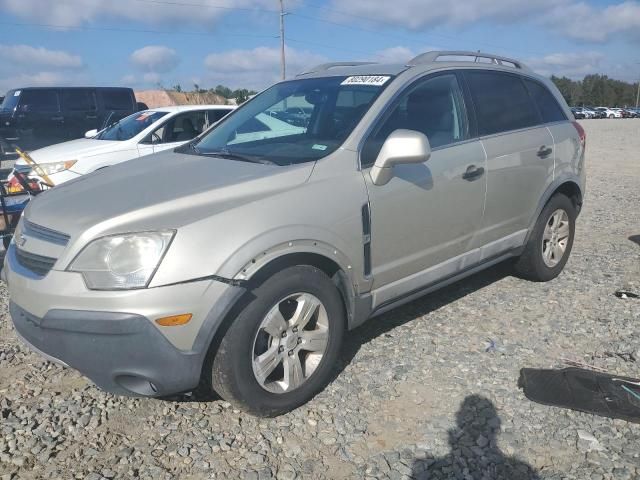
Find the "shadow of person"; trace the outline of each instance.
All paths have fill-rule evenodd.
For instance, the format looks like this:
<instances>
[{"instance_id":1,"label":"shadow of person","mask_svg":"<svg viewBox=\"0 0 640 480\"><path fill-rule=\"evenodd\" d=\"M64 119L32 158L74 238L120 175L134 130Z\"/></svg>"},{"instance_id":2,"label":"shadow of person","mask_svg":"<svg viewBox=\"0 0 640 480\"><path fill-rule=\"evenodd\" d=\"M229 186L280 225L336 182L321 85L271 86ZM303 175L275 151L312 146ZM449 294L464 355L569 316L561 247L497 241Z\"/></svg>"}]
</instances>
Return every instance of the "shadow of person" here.
<instances>
[{"instance_id":1,"label":"shadow of person","mask_svg":"<svg viewBox=\"0 0 640 480\"><path fill-rule=\"evenodd\" d=\"M640 235L632 235L628 237L631 242L635 243L640 246Z\"/></svg>"},{"instance_id":2,"label":"shadow of person","mask_svg":"<svg viewBox=\"0 0 640 480\"><path fill-rule=\"evenodd\" d=\"M497 436L500 430L501 421L492 402L481 396L473 395L465 398L456 415L457 427L449 431L450 453L444 457L415 460L413 467L413 478L418 480L435 479L487 480L539 480L539 476L531 466L513 457L507 456L497 447Z\"/></svg>"}]
</instances>

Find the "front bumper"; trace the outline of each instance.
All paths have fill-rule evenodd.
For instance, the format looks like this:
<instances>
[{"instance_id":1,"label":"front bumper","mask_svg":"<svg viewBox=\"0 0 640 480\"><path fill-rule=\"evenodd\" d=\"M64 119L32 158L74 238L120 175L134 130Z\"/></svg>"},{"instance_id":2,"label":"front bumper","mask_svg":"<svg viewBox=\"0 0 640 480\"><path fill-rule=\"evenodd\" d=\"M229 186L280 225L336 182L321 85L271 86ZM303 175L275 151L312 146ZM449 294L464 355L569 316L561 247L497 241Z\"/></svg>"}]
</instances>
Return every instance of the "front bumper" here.
<instances>
[{"instance_id":1,"label":"front bumper","mask_svg":"<svg viewBox=\"0 0 640 480\"><path fill-rule=\"evenodd\" d=\"M10 312L17 332L30 346L48 358L78 370L102 389L117 394L163 396L190 390L198 385L204 359L217 328L244 289L214 280L205 280L176 285L125 291L93 291L87 289L78 273L52 270L44 277L37 277L25 270L17 260L13 243L6 254L2 277L7 283L11 302ZM155 323L155 319L182 313L193 313L192 319L187 325L162 327Z\"/></svg>"},{"instance_id":2,"label":"front bumper","mask_svg":"<svg viewBox=\"0 0 640 480\"><path fill-rule=\"evenodd\" d=\"M177 349L145 318L139 315L108 312L69 310L50 310L42 319L33 315L11 301L10 312L16 330L25 342L47 358L76 369L104 390L118 394L152 396L162 396L193 389L198 384L203 359L202 352L183 352Z\"/></svg>"}]
</instances>

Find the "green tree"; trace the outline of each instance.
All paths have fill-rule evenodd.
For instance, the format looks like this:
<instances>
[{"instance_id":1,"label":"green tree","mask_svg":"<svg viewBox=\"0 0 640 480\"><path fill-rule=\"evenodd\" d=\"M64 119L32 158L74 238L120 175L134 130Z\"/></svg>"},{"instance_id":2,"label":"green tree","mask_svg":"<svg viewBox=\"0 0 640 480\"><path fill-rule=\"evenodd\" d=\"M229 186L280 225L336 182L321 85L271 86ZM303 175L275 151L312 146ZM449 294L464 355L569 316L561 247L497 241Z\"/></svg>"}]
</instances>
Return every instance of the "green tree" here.
<instances>
[{"instance_id":1,"label":"green tree","mask_svg":"<svg viewBox=\"0 0 640 480\"><path fill-rule=\"evenodd\" d=\"M228 99L230 98L234 98L234 93L229 87L222 85L217 85L214 90L213 88L213 93L214 93Z\"/></svg>"},{"instance_id":2,"label":"green tree","mask_svg":"<svg viewBox=\"0 0 640 480\"><path fill-rule=\"evenodd\" d=\"M182 88L180 84L177 84L173 86L172 89L177 92L182 92Z\"/></svg>"}]
</instances>

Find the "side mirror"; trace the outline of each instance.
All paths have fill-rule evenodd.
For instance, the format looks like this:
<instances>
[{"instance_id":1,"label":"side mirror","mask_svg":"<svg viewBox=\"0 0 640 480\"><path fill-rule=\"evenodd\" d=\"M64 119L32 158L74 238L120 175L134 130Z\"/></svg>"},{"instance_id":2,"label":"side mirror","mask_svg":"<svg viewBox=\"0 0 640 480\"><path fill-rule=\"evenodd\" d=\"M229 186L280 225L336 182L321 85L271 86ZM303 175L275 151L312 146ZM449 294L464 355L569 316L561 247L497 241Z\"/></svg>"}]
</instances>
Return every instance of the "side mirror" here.
<instances>
[{"instance_id":1,"label":"side mirror","mask_svg":"<svg viewBox=\"0 0 640 480\"><path fill-rule=\"evenodd\" d=\"M390 181L393 176L393 168L395 165L424 163L431 157L431 147L426 135L417 131L403 129L399 129L392 132L385 141L370 172L372 180L375 185L384 185Z\"/></svg>"},{"instance_id":2,"label":"side mirror","mask_svg":"<svg viewBox=\"0 0 640 480\"><path fill-rule=\"evenodd\" d=\"M96 129L94 129L87 131L84 136L86 137L84 138L92 138L96 136L98 132L98 130Z\"/></svg>"}]
</instances>

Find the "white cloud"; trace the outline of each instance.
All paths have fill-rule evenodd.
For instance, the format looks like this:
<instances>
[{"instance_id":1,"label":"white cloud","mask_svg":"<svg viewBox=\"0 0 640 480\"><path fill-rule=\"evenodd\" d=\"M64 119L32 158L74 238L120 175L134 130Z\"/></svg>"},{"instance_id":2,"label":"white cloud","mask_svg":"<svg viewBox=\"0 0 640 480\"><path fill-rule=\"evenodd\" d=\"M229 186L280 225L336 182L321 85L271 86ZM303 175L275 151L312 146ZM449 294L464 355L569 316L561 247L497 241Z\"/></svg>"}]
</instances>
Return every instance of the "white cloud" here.
<instances>
[{"instance_id":1,"label":"white cloud","mask_svg":"<svg viewBox=\"0 0 640 480\"><path fill-rule=\"evenodd\" d=\"M541 57L528 58L525 63L531 68L540 74L548 76L552 75L561 76L565 76L576 79L581 78L588 74L597 73L603 73L607 68L603 61L605 57L602 53L594 51L589 52L573 53L554 53Z\"/></svg>"},{"instance_id":2,"label":"white cloud","mask_svg":"<svg viewBox=\"0 0 640 480\"><path fill-rule=\"evenodd\" d=\"M18 73L11 73L5 77L0 75L0 94L3 94L10 89L31 86L74 86L85 85L91 81L85 71L69 71L65 72L47 71L36 71L38 72Z\"/></svg>"},{"instance_id":3,"label":"white cloud","mask_svg":"<svg viewBox=\"0 0 640 480\"><path fill-rule=\"evenodd\" d=\"M398 63L400 64L405 63L417 55L414 51L404 46L396 46L394 47L390 47L379 51L374 54L372 60L377 62L384 63L392 63L390 64Z\"/></svg>"},{"instance_id":4,"label":"white cloud","mask_svg":"<svg viewBox=\"0 0 640 480\"><path fill-rule=\"evenodd\" d=\"M352 0L345 2L338 0L332 0L331 7L338 11L359 17L363 17L379 23L393 25L413 29L418 29L437 24L465 24L486 20L510 21L523 18L534 13L541 13L560 3L564 3L568 0L486 0L460 1L424 0L395 0L392 5L386 0ZM337 13L335 18L340 18L351 21L354 17L345 16Z\"/></svg>"},{"instance_id":5,"label":"white cloud","mask_svg":"<svg viewBox=\"0 0 640 480\"><path fill-rule=\"evenodd\" d=\"M351 0L347 3L340 0L332 0L331 7L337 11L331 19L338 21L366 21L416 30L439 25L466 25L483 21L514 23L532 21L549 28L564 36L581 40L601 42L619 34L627 34L640 40L640 5L638 1L628 0L606 6L601 2L588 3L580 0L484 0L465 1L455 0L450 1L434 0L396 0L390 8L387 0Z\"/></svg>"},{"instance_id":6,"label":"white cloud","mask_svg":"<svg viewBox=\"0 0 640 480\"><path fill-rule=\"evenodd\" d=\"M61 50L50 50L43 47L35 47L27 45L8 45L0 44L0 60L6 65L10 65L15 68L17 66L25 67L29 69L36 69L44 67L49 68L55 68L72 69L81 68L83 64L81 57Z\"/></svg>"},{"instance_id":7,"label":"white cloud","mask_svg":"<svg viewBox=\"0 0 640 480\"><path fill-rule=\"evenodd\" d=\"M231 8L258 8L275 9L274 2L267 0L200 0L196 2L189 0L173 0L167 4L155 3L151 0L0 0L0 9L26 19L44 21L55 25L75 26L101 19L121 19L154 24L162 23L169 24L211 25L211 23L230 11Z\"/></svg>"},{"instance_id":8,"label":"white cloud","mask_svg":"<svg viewBox=\"0 0 640 480\"><path fill-rule=\"evenodd\" d=\"M418 49L414 49L403 46L394 46L375 52L372 56L371 60L379 63L402 64L406 63L418 55L429 51L440 50L445 50L441 47L435 46L425 46Z\"/></svg>"},{"instance_id":9,"label":"white cloud","mask_svg":"<svg viewBox=\"0 0 640 480\"><path fill-rule=\"evenodd\" d=\"M12 45L0 44L0 64L5 66L0 73L0 91L3 93L12 88L30 86L69 85L82 83L86 76L83 62L81 57L62 50L52 50L42 47L35 47L27 45Z\"/></svg>"},{"instance_id":10,"label":"white cloud","mask_svg":"<svg viewBox=\"0 0 640 480\"><path fill-rule=\"evenodd\" d=\"M130 59L134 66L144 71L151 73L166 73L176 68L180 60L176 51L165 46L154 45L150 45L137 50L131 54Z\"/></svg>"},{"instance_id":11,"label":"white cloud","mask_svg":"<svg viewBox=\"0 0 640 480\"><path fill-rule=\"evenodd\" d=\"M626 1L615 5L610 5L603 9L594 7L583 2L578 3L553 9L544 21L563 35L580 40L602 42L613 36L628 34L640 39L640 3L633 1Z\"/></svg>"},{"instance_id":12,"label":"white cloud","mask_svg":"<svg viewBox=\"0 0 640 480\"><path fill-rule=\"evenodd\" d=\"M262 46L249 50L234 50L218 53L212 53L205 58L204 63L209 72L207 81L213 83L222 83L234 88L239 87L261 89L270 85L280 79L280 49ZM286 53L287 76L291 77L314 65L326 62L326 57L306 51L302 51L287 47Z\"/></svg>"}]
</instances>

